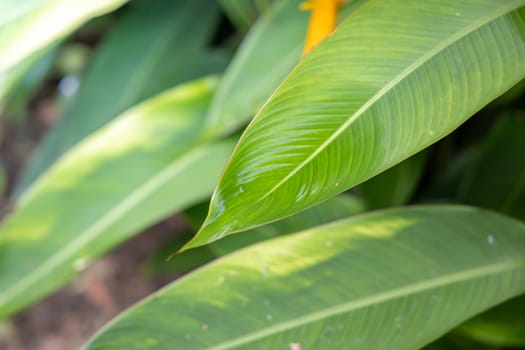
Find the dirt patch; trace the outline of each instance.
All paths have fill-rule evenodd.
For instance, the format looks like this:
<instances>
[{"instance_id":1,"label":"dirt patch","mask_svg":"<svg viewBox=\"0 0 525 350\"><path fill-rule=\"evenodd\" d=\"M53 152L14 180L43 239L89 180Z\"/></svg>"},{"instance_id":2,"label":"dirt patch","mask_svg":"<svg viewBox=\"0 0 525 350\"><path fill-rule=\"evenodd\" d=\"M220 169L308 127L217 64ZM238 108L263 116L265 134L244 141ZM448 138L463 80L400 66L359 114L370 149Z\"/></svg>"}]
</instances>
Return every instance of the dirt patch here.
<instances>
[{"instance_id":1,"label":"dirt patch","mask_svg":"<svg viewBox=\"0 0 525 350\"><path fill-rule=\"evenodd\" d=\"M84 343L99 329L116 315L136 302L177 278L177 275L152 276L144 273L144 264L167 242L185 227L185 223L180 217L174 216L139 235L119 247L114 251L96 262L64 288L13 317L10 323L0 328L0 350L60 350L77 349Z\"/></svg>"}]
</instances>

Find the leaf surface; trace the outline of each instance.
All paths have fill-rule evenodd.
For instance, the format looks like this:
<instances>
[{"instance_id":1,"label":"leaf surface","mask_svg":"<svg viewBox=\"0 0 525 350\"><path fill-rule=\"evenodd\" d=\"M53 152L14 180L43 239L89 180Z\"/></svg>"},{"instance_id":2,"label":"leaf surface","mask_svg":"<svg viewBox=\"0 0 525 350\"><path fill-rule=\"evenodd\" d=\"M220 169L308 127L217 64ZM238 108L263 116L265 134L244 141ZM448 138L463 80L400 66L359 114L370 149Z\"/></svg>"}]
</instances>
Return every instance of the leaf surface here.
<instances>
[{"instance_id":1,"label":"leaf surface","mask_svg":"<svg viewBox=\"0 0 525 350\"><path fill-rule=\"evenodd\" d=\"M99 0L95 1L73 0L4 0L0 5L0 75L9 70L32 54L44 48L48 45L62 38L91 18L110 12L123 4L128 0Z\"/></svg>"},{"instance_id":2,"label":"leaf surface","mask_svg":"<svg viewBox=\"0 0 525 350\"><path fill-rule=\"evenodd\" d=\"M220 83L216 94L211 105L207 120L211 133L217 132L228 133L247 122L297 63L303 50L308 22L308 12L298 10L301 0L277 0L261 17L252 28L243 41L234 58L228 67ZM355 0L342 9L340 18L345 18L363 4L364 0ZM238 1L228 1L232 3L243 3Z\"/></svg>"},{"instance_id":3,"label":"leaf surface","mask_svg":"<svg viewBox=\"0 0 525 350\"><path fill-rule=\"evenodd\" d=\"M140 102L180 83L220 71L225 65L226 60L224 55L206 51L205 47L213 30L218 14L218 7L214 0L175 1L171 0L148 0L135 5L117 23L110 34L98 49L88 72L83 80L74 104L66 111L35 152L17 187L17 196L21 195L48 167L73 146L132 106Z\"/></svg>"},{"instance_id":4,"label":"leaf surface","mask_svg":"<svg viewBox=\"0 0 525 350\"><path fill-rule=\"evenodd\" d=\"M100 255L146 227L176 211L203 200L209 196L233 147L233 140L210 143L199 142L202 125L216 82L214 78L177 87L149 100L125 113L107 126L89 137L69 152L46 173L25 195L0 229L0 317L11 314L62 285Z\"/></svg>"},{"instance_id":5,"label":"leaf surface","mask_svg":"<svg viewBox=\"0 0 525 350\"><path fill-rule=\"evenodd\" d=\"M228 234L241 231L298 212L363 182L414 154L447 135L482 107L516 83L525 75L525 0L479 1L430 0L423 3L417 0L372 0L349 17L336 32L305 57L266 103L243 134L214 194L207 220L201 230L186 248L207 244Z\"/></svg>"},{"instance_id":6,"label":"leaf surface","mask_svg":"<svg viewBox=\"0 0 525 350\"><path fill-rule=\"evenodd\" d=\"M402 350L416 350L436 339L464 320L504 300L525 292L525 225L494 213L472 208L452 206L430 206L389 210L356 217L254 245L220 259L188 275L148 298L118 317L97 335L85 348L90 350L109 349L290 349L294 343L303 349Z\"/></svg>"}]
</instances>

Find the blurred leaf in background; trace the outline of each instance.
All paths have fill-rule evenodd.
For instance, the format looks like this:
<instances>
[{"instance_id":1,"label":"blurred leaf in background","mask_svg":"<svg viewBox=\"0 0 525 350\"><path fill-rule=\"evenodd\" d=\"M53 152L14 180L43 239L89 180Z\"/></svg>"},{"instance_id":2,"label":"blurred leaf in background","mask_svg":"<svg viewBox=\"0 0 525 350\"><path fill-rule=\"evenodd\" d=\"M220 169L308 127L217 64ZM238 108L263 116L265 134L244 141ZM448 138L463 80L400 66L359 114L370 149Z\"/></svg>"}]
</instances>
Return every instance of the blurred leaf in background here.
<instances>
[{"instance_id":1,"label":"blurred leaf in background","mask_svg":"<svg viewBox=\"0 0 525 350\"><path fill-rule=\"evenodd\" d=\"M367 208L371 210L398 206L407 204L416 190L420 182L425 166L428 153L424 151L415 155L358 186L356 190L367 204Z\"/></svg>"},{"instance_id":2,"label":"blurred leaf in background","mask_svg":"<svg viewBox=\"0 0 525 350\"><path fill-rule=\"evenodd\" d=\"M191 83L169 90L134 107L74 147L41 177L20 200L14 213L8 216L0 229L0 317L11 314L62 285L101 254L153 223L172 213L203 200L209 196L233 146L234 140L203 143L199 141L202 125L216 83L214 78Z\"/></svg>"},{"instance_id":3,"label":"blurred leaf in background","mask_svg":"<svg viewBox=\"0 0 525 350\"><path fill-rule=\"evenodd\" d=\"M0 55L0 74L6 72L31 55L58 41L89 19L110 12L123 4L128 0L101 0L95 1L73 0L5 0L0 3Z\"/></svg>"},{"instance_id":4,"label":"blurred leaf in background","mask_svg":"<svg viewBox=\"0 0 525 350\"><path fill-rule=\"evenodd\" d=\"M98 50L91 66L85 77L75 102L65 113L36 151L17 188L17 196L21 195L39 176L65 152L91 133L104 125L128 108L139 102L179 83L222 70L226 63L228 56L219 52L210 52L207 47L218 19L218 8L213 0L175 1L168 0L141 1L130 8L128 13L117 24Z\"/></svg>"},{"instance_id":5,"label":"blurred leaf in background","mask_svg":"<svg viewBox=\"0 0 525 350\"><path fill-rule=\"evenodd\" d=\"M236 27L236 28L242 32L247 32L259 16L266 11L274 0L247 0L243 1L235 0L218 0L222 8Z\"/></svg>"},{"instance_id":6,"label":"blurred leaf in background","mask_svg":"<svg viewBox=\"0 0 525 350\"><path fill-rule=\"evenodd\" d=\"M525 348L525 296L522 296L509 301L483 314L468 321L459 328L458 333L484 343L493 345L494 346L514 348Z\"/></svg>"}]
</instances>

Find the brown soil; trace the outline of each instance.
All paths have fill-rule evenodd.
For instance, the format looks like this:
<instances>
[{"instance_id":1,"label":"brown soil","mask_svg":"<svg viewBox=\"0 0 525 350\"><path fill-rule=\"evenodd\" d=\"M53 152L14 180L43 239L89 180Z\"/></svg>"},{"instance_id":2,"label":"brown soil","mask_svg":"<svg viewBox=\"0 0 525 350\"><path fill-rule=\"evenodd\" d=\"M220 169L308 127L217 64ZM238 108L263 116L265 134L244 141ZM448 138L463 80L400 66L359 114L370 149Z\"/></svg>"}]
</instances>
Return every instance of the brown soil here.
<instances>
[{"instance_id":1,"label":"brown soil","mask_svg":"<svg viewBox=\"0 0 525 350\"><path fill-rule=\"evenodd\" d=\"M175 232L179 232L184 223L179 217L173 217L157 225L122 245L113 252L97 261L64 288L13 317L7 325L0 325L0 350L62 350L77 349L84 343L101 327L120 312L173 280L178 276L152 276L144 273L144 264L168 240L173 239Z\"/></svg>"}]
</instances>

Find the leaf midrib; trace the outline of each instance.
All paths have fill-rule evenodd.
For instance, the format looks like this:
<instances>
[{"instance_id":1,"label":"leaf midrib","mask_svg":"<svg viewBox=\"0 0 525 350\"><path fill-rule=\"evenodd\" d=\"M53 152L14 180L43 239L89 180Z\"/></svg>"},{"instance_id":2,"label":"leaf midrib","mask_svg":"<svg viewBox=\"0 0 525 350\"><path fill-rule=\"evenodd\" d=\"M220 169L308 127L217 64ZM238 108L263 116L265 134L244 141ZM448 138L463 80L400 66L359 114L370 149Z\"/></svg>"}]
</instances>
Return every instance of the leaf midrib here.
<instances>
[{"instance_id":1,"label":"leaf midrib","mask_svg":"<svg viewBox=\"0 0 525 350\"><path fill-rule=\"evenodd\" d=\"M58 266L64 264L67 260L72 258L77 251L95 239L137 204L165 183L172 177L183 170L185 166L207 149L210 144L203 144L193 149L182 156L176 161L168 165L167 167L120 201L94 224L77 235L78 238L72 241L48 260L40 265L24 278L19 280L0 294L0 306L4 305L14 298L25 289L34 284L46 276Z\"/></svg>"},{"instance_id":2,"label":"leaf midrib","mask_svg":"<svg viewBox=\"0 0 525 350\"><path fill-rule=\"evenodd\" d=\"M429 61L435 56L448 48L454 43L462 39L471 33L484 26L521 7L524 0L517 0L490 15L483 17L460 30L441 42L432 49L428 51L394 78L367 101L344 123L338 128L304 160L265 194L259 199L261 201L267 198L309 163L336 139L341 134L381 98L419 68Z\"/></svg>"},{"instance_id":3,"label":"leaf midrib","mask_svg":"<svg viewBox=\"0 0 525 350\"><path fill-rule=\"evenodd\" d=\"M517 259L486 266L461 271L432 279L428 279L398 288L389 290L345 303L337 305L293 319L278 324L260 331L255 332L231 341L207 348L207 350L224 350L231 349L238 346L242 346L269 336L324 319L392 300L402 297L419 293L429 290L488 276L525 268L525 259Z\"/></svg>"}]
</instances>

